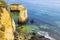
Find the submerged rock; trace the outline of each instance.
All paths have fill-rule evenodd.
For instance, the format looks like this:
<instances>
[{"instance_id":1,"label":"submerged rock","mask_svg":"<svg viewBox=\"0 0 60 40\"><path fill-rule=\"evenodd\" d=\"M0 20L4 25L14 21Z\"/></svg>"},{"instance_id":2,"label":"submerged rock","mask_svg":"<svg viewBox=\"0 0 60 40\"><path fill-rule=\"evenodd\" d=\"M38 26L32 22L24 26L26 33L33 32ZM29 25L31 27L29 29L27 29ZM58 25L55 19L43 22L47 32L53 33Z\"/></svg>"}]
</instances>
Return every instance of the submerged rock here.
<instances>
[{"instance_id":1,"label":"submerged rock","mask_svg":"<svg viewBox=\"0 0 60 40\"><path fill-rule=\"evenodd\" d=\"M14 21L10 15L10 14L6 8L8 8L0 5L1 6L0 9L0 32L1 30L0 35L3 37L0 37L0 40L14 40L14 35L15 29L15 25ZM1 13L1 11L2 11L2 12Z\"/></svg>"},{"instance_id":2,"label":"submerged rock","mask_svg":"<svg viewBox=\"0 0 60 40\"><path fill-rule=\"evenodd\" d=\"M33 19L29 22L32 24L35 22Z\"/></svg>"},{"instance_id":3,"label":"submerged rock","mask_svg":"<svg viewBox=\"0 0 60 40\"><path fill-rule=\"evenodd\" d=\"M31 39L28 40L51 40L47 38L46 38L43 36L38 37L36 36L32 36Z\"/></svg>"}]
</instances>

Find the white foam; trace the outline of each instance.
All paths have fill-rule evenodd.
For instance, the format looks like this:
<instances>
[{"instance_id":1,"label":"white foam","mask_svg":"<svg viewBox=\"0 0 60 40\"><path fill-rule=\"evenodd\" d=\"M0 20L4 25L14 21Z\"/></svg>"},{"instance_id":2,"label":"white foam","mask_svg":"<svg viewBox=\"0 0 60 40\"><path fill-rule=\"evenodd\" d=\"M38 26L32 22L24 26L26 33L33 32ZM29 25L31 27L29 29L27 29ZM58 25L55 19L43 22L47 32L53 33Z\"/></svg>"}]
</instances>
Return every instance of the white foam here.
<instances>
[{"instance_id":1,"label":"white foam","mask_svg":"<svg viewBox=\"0 0 60 40\"><path fill-rule=\"evenodd\" d=\"M49 36L49 33L44 31L40 31L36 33L39 35L45 36L45 37L50 39L51 40L57 40Z\"/></svg>"}]
</instances>

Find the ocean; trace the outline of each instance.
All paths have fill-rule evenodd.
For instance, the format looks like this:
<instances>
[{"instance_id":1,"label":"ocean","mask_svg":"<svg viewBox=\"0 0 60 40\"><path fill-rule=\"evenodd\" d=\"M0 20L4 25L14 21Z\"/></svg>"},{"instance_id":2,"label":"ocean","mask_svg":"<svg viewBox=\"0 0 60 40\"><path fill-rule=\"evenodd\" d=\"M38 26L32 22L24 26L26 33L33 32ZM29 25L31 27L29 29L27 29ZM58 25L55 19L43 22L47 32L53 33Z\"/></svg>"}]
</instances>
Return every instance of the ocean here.
<instances>
[{"instance_id":1,"label":"ocean","mask_svg":"<svg viewBox=\"0 0 60 40\"><path fill-rule=\"evenodd\" d=\"M8 3L8 5L13 4L15 3L24 5L24 7L26 7L28 9L28 22L26 23L27 25L34 25L39 28L38 32L41 31L45 33L47 32L47 34L49 34L49 36L57 40L60 40L59 36L60 37L60 8L59 8L60 6L59 6L60 5L59 2L56 2L56 0L55 1L54 0L49 2L48 0L44 1L44 0L39 1L39 0L35 0L35 1L33 1L31 0L31 3L30 0L29 1L27 0L25 1L24 0L17 0L17 1L15 0L12 1L11 0L5 0ZM18 24L18 20L17 17L14 16L15 18L14 19L15 19L15 23ZM34 20L34 23L33 24L31 24L31 20ZM59 1L59 0L57 0L57 1ZM31 26L34 27L34 26ZM15 1L16 1L16 2ZM38 1L38 2L37 1ZM48 37L48 36L47 36Z\"/></svg>"}]
</instances>

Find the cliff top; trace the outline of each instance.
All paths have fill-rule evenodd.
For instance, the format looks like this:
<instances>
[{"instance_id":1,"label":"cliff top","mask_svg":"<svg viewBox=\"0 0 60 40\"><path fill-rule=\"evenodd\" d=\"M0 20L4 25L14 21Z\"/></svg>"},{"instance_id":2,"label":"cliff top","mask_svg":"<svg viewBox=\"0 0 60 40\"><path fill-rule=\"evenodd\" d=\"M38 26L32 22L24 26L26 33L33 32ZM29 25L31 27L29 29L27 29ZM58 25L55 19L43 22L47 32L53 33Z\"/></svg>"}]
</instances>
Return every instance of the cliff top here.
<instances>
[{"instance_id":1,"label":"cliff top","mask_svg":"<svg viewBox=\"0 0 60 40\"><path fill-rule=\"evenodd\" d=\"M0 7L4 7L7 8L7 3L3 1L0 1Z\"/></svg>"}]
</instances>

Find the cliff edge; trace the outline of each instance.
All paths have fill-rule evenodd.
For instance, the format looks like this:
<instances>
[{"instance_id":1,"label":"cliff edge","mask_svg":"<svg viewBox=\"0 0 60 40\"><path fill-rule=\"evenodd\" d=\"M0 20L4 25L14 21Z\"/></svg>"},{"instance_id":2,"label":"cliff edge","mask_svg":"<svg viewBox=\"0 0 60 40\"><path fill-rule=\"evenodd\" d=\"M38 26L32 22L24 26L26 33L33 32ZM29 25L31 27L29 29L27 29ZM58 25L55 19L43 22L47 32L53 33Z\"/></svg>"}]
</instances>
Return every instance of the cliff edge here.
<instances>
[{"instance_id":1,"label":"cliff edge","mask_svg":"<svg viewBox=\"0 0 60 40\"><path fill-rule=\"evenodd\" d=\"M13 19L11 18L10 13L9 11L8 13L8 10L6 6L5 7L3 2L0 2L0 7L1 5L0 10L0 40L14 40L14 34L16 27L15 29L15 24ZM3 4L3 5L2 6L2 4Z\"/></svg>"}]
</instances>

